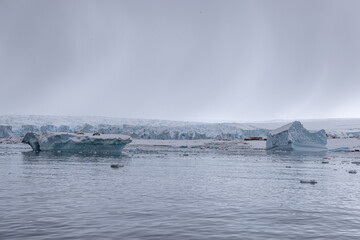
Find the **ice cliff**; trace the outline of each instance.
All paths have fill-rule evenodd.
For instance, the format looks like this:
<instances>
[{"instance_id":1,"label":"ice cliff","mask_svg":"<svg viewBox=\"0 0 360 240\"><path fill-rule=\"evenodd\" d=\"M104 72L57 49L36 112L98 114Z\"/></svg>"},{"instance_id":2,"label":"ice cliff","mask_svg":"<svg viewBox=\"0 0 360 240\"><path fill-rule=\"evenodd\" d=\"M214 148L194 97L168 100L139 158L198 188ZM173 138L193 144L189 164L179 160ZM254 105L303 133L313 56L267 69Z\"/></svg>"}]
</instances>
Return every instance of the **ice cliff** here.
<instances>
[{"instance_id":1,"label":"ice cliff","mask_svg":"<svg viewBox=\"0 0 360 240\"><path fill-rule=\"evenodd\" d=\"M273 149L287 150L306 151L322 151L326 150L327 139L326 135L325 130L321 130L316 132L311 132L305 129L299 121L295 121L272 131L268 133L266 145L266 150Z\"/></svg>"},{"instance_id":2,"label":"ice cliff","mask_svg":"<svg viewBox=\"0 0 360 240\"><path fill-rule=\"evenodd\" d=\"M126 136L117 134L109 134L99 135L87 134L65 133L51 133L45 132L43 133L27 133L23 139L22 142L30 145L34 151L38 152L41 151L51 151L72 152L81 153L104 154L120 154L125 145L131 142L130 136Z\"/></svg>"},{"instance_id":3,"label":"ice cliff","mask_svg":"<svg viewBox=\"0 0 360 240\"><path fill-rule=\"evenodd\" d=\"M72 132L76 131L89 132L99 132L105 134L121 134L130 135L134 138L151 139L184 139L189 140L193 139L216 138L241 139L251 137L266 137L268 132L285 124L284 121L241 123L210 123L188 122L159 120L118 118L77 116L78 117L62 116L48 116L26 115L0 115L0 125L12 126L12 131L15 136L23 136L29 132ZM327 134L331 137L360 137L360 118L357 119L337 119L305 120L302 122L307 129L325 129Z\"/></svg>"},{"instance_id":4,"label":"ice cliff","mask_svg":"<svg viewBox=\"0 0 360 240\"><path fill-rule=\"evenodd\" d=\"M4 125L0 125L0 138L7 138L13 135L12 128L11 126Z\"/></svg>"}]
</instances>

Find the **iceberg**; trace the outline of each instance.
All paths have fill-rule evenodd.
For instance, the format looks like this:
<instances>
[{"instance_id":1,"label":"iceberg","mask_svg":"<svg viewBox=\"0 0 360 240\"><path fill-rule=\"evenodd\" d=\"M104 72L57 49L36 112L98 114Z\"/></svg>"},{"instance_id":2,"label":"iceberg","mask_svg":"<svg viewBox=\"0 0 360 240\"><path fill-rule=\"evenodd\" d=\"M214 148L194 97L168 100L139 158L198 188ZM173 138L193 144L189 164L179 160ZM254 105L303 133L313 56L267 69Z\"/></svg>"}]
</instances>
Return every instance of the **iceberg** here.
<instances>
[{"instance_id":1,"label":"iceberg","mask_svg":"<svg viewBox=\"0 0 360 240\"><path fill-rule=\"evenodd\" d=\"M26 134L23 139L22 142L30 145L35 152L46 151L53 151L81 153L100 154L120 154L125 145L132 141L130 137L128 136L117 134L101 134L92 135L94 134L74 133L64 133L66 132L58 133L53 132L35 133L31 132Z\"/></svg>"},{"instance_id":2,"label":"iceberg","mask_svg":"<svg viewBox=\"0 0 360 240\"><path fill-rule=\"evenodd\" d=\"M295 121L272 131L268 133L266 145L266 150L275 149L284 150L307 151L326 151L327 138L325 130L321 130L316 132L311 132L305 129L299 121Z\"/></svg>"}]
</instances>

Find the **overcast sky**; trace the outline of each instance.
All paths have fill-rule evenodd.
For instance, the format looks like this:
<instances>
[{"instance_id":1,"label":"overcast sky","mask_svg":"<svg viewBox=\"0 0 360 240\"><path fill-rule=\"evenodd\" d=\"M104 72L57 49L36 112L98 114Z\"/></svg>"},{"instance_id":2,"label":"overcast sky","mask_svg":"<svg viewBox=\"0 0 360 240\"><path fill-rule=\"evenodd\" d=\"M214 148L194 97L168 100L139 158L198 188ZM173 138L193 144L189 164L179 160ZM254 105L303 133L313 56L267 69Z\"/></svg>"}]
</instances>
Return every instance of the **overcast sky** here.
<instances>
[{"instance_id":1,"label":"overcast sky","mask_svg":"<svg viewBox=\"0 0 360 240\"><path fill-rule=\"evenodd\" d=\"M360 117L360 1L331 0L298 1L280 0L219 1L201 0L161 1L147 0L139 1L83 0L0 0L0 114L83 115L198 121L253 121L277 119L287 119Z\"/></svg>"}]
</instances>

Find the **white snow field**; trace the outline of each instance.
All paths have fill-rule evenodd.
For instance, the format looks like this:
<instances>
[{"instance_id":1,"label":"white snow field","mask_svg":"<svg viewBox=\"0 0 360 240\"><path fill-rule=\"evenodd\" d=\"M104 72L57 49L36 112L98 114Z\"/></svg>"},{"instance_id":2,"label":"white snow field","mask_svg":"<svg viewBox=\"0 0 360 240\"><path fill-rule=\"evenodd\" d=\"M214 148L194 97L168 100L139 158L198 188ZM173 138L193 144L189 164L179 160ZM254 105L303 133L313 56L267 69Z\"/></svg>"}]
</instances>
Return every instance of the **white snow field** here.
<instances>
[{"instance_id":1,"label":"white snow field","mask_svg":"<svg viewBox=\"0 0 360 240\"><path fill-rule=\"evenodd\" d=\"M308 151L326 151L327 137L324 129L316 132L310 132L304 128L302 124L298 121L295 121L272 131L268 133L266 145L266 150L274 149L285 150Z\"/></svg>"}]
</instances>

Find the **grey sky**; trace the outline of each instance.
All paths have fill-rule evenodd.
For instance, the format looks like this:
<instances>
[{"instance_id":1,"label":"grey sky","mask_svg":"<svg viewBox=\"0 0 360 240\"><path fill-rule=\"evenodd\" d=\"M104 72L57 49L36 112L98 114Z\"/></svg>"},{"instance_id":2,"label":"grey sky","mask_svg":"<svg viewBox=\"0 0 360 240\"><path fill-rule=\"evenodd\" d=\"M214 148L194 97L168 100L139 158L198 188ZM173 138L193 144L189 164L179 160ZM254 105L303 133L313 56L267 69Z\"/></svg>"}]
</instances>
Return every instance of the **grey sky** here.
<instances>
[{"instance_id":1,"label":"grey sky","mask_svg":"<svg viewBox=\"0 0 360 240\"><path fill-rule=\"evenodd\" d=\"M0 114L92 115L122 117L206 121L236 120L241 121L280 119L338 117L360 117L360 1L329 0L299 1L254 0L246 1L195 1L161 1L57 0L0 0Z\"/></svg>"}]
</instances>

